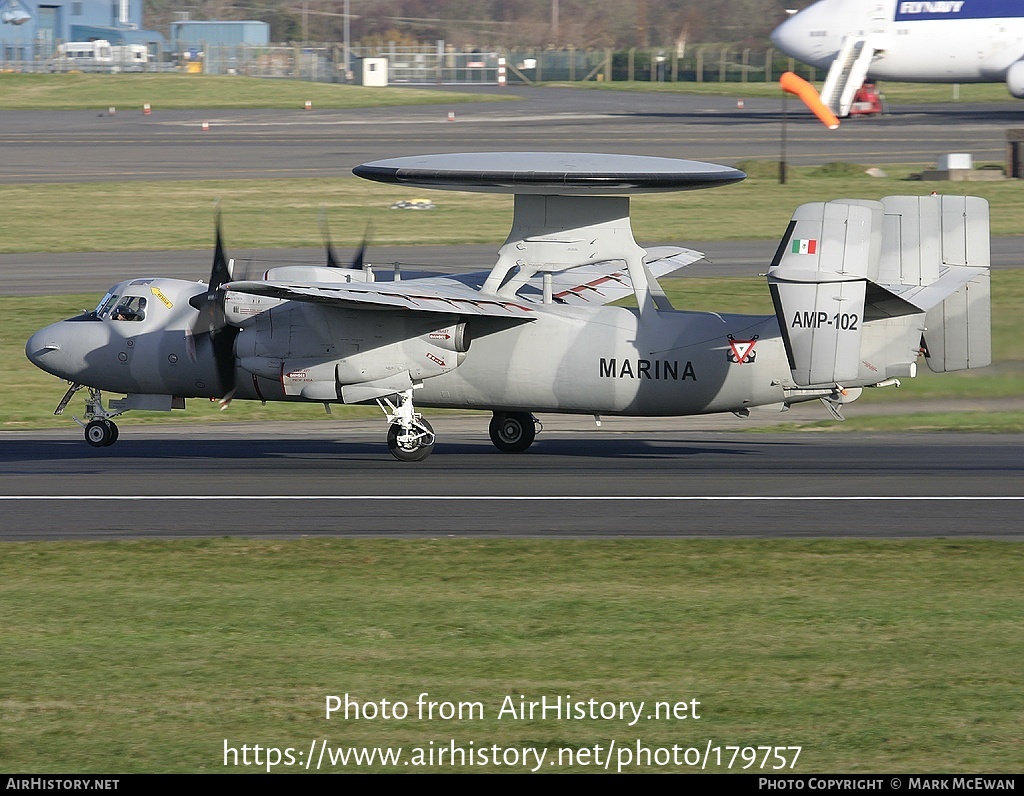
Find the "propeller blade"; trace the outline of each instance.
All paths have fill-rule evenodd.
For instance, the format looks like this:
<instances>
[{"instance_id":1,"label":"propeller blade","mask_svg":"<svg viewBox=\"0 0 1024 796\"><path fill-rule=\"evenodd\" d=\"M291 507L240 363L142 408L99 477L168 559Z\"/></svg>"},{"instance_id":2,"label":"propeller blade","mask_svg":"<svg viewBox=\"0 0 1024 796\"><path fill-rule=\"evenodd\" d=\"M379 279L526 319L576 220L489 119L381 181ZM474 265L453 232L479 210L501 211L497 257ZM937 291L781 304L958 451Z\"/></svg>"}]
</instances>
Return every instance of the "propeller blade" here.
<instances>
[{"instance_id":1,"label":"propeller blade","mask_svg":"<svg viewBox=\"0 0 1024 796\"><path fill-rule=\"evenodd\" d=\"M197 360L197 342L204 337L209 340L221 393L221 409L226 408L236 390L234 342L239 330L227 322L224 310L225 292L221 286L232 279L230 266L223 247L220 208L215 213L215 251L207 291L192 298L189 303L198 310L198 315L190 328L186 329L186 349L193 362Z\"/></svg>"},{"instance_id":2,"label":"propeller blade","mask_svg":"<svg viewBox=\"0 0 1024 796\"><path fill-rule=\"evenodd\" d=\"M326 218L326 211L322 206L319 215L319 224L322 236L324 240L326 251L327 267L334 268L342 267L338 261L332 245L329 228Z\"/></svg>"},{"instance_id":3,"label":"propeller blade","mask_svg":"<svg viewBox=\"0 0 1024 796\"><path fill-rule=\"evenodd\" d=\"M236 370L235 363L234 343L238 332L238 328L231 326L226 326L210 334L210 338L216 366L218 380L221 387L222 395L220 400L221 410L226 409L234 395L237 388L235 377Z\"/></svg>"},{"instance_id":4,"label":"propeller blade","mask_svg":"<svg viewBox=\"0 0 1024 796\"><path fill-rule=\"evenodd\" d=\"M333 248L325 209L321 207L318 221L321 233L325 243L327 267L336 268L343 267L340 263ZM360 246L355 255L347 267L360 270L364 267L365 255L373 231L372 222L368 222Z\"/></svg>"},{"instance_id":5,"label":"propeller blade","mask_svg":"<svg viewBox=\"0 0 1024 796\"><path fill-rule=\"evenodd\" d=\"M231 280L232 276L224 250L222 239L221 214L218 207L215 218L215 234L216 240L214 258L208 289L208 293L217 291L222 284Z\"/></svg>"},{"instance_id":6,"label":"propeller blade","mask_svg":"<svg viewBox=\"0 0 1024 796\"><path fill-rule=\"evenodd\" d=\"M355 269L361 269L364 267L365 255L373 231L372 222L368 222L359 248L349 267Z\"/></svg>"}]
</instances>

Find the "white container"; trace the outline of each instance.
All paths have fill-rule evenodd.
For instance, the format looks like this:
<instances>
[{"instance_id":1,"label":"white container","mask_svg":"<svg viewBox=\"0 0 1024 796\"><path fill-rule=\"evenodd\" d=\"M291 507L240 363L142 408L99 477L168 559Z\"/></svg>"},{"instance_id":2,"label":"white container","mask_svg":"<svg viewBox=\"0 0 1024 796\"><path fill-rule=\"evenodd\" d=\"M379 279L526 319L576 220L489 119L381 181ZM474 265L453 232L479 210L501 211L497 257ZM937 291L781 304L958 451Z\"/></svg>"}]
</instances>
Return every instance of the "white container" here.
<instances>
[{"instance_id":1,"label":"white container","mask_svg":"<svg viewBox=\"0 0 1024 796\"><path fill-rule=\"evenodd\" d=\"M935 168L940 171L945 171L961 169L969 170L973 169L972 154L960 153L948 154L939 157Z\"/></svg>"}]
</instances>

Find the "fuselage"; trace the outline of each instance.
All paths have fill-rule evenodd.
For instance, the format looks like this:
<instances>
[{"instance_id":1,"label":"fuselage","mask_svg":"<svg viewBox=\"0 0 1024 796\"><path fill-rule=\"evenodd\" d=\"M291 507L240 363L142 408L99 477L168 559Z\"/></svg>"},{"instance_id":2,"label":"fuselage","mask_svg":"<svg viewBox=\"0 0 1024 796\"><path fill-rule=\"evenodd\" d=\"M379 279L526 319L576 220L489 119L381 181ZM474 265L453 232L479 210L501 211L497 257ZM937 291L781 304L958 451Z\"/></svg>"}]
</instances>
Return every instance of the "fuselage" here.
<instances>
[{"instance_id":1,"label":"fuselage","mask_svg":"<svg viewBox=\"0 0 1024 796\"><path fill-rule=\"evenodd\" d=\"M1024 3L1000 0L820 0L782 23L772 34L772 41L781 50L792 57L821 69L827 69L835 59L845 36L863 37L877 51L868 72L868 78L914 82L1005 82L1012 66L1024 59Z\"/></svg>"},{"instance_id":2,"label":"fuselage","mask_svg":"<svg viewBox=\"0 0 1024 796\"><path fill-rule=\"evenodd\" d=\"M425 347L409 349L410 340L444 336L428 331L434 327L450 329L454 320L423 313L370 312L288 301L271 301L269 306L242 323L236 343L236 400L340 402L342 384L380 377L365 368L408 369L419 359L434 368L437 359L445 363L435 375L418 375L417 403L423 406L578 413L667 416L726 411L784 402L790 375L776 316L728 315L694 312L660 312L642 317L636 309L540 305L534 321L514 324L478 316L468 320L471 340L463 352ZM47 326L29 339L25 352L35 365L66 380L106 391L130 394L157 394L185 398L220 398L223 394L211 349L188 331L198 311L188 301L206 293L204 284L167 279L139 279L115 285L94 312ZM124 319L115 311L125 300L147 298L144 317ZM327 392L294 390L298 378L325 378Z\"/></svg>"}]
</instances>

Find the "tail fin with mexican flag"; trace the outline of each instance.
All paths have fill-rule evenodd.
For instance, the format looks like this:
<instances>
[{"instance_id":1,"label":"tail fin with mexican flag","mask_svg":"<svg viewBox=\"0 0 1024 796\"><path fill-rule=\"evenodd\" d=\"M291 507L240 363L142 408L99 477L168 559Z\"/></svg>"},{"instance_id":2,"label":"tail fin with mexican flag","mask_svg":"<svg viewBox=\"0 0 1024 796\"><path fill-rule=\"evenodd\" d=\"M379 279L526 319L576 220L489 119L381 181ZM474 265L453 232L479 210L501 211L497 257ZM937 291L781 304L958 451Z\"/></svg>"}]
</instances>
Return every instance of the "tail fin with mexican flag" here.
<instances>
[{"instance_id":1,"label":"tail fin with mexican flag","mask_svg":"<svg viewBox=\"0 0 1024 796\"><path fill-rule=\"evenodd\" d=\"M988 203L981 198L953 196L895 196L876 201L848 200L806 204L796 210L768 271L768 281L796 386L840 385L877 376L878 381L916 375L917 359L922 354L933 372L982 367L991 363Z\"/></svg>"}]
</instances>

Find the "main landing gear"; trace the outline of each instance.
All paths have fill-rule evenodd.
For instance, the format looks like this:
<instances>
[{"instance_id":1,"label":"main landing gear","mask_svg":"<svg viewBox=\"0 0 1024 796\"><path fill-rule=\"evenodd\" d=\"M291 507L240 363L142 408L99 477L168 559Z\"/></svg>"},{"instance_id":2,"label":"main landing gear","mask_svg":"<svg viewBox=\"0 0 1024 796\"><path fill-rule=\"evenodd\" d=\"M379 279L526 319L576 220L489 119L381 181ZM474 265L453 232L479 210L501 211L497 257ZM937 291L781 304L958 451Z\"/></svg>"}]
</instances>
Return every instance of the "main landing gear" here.
<instances>
[{"instance_id":1,"label":"main landing gear","mask_svg":"<svg viewBox=\"0 0 1024 796\"><path fill-rule=\"evenodd\" d=\"M119 411L111 412L103 408L102 395L100 390L88 386L89 396L85 402L85 421L80 420L76 417L72 418L84 429L85 440L92 447L107 447L112 445L117 441L119 434L117 425L111 419L123 413ZM54 412L55 415L61 415L72 398L85 385L77 384L72 384Z\"/></svg>"},{"instance_id":2,"label":"main landing gear","mask_svg":"<svg viewBox=\"0 0 1024 796\"><path fill-rule=\"evenodd\" d=\"M424 460L432 451L436 439L431 424L413 409L412 388L396 395L396 403L392 403L388 398L378 399L377 403L385 414L390 424L387 435L388 448L395 458L403 462L415 462Z\"/></svg>"},{"instance_id":3,"label":"main landing gear","mask_svg":"<svg viewBox=\"0 0 1024 796\"><path fill-rule=\"evenodd\" d=\"M494 412L489 427L489 434L492 442L498 450L507 453L520 453L526 451L534 442L540 423L530 412Z\"/></svg>"}]
</instances>

